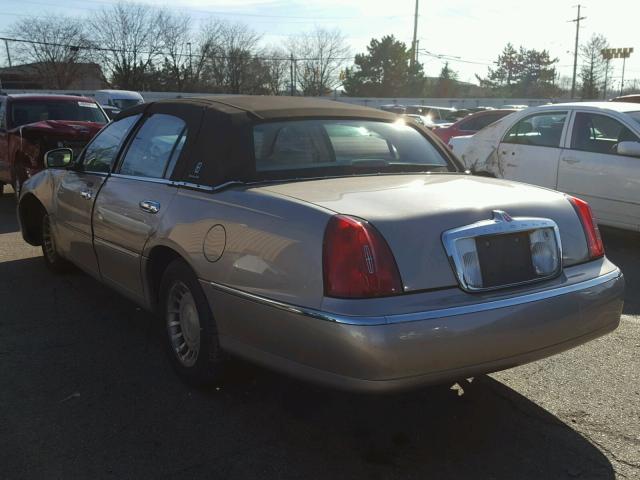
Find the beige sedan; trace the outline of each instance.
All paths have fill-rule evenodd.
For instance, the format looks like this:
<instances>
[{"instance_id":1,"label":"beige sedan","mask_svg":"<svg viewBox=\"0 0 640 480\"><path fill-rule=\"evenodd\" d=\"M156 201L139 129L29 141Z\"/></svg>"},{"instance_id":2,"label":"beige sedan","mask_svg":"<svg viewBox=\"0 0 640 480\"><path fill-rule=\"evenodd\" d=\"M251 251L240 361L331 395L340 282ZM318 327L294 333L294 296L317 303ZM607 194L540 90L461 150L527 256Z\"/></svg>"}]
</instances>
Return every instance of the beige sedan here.
<instances>
[{"instance_id":1,"label":"beige sedan","mask_svg":"<svg viewBox=\"0 0 640 480\"><path fill-rule=\"evenodd\" d=\"M17 208L25 241L42 247L47 267L62 273L71 263L157 314L165 324L167 349L178 373L189 382L204 383L219 379L227 352L306 379L338 387L378 392L458 379L535 360L575 346L615 329L620 319L624 283L621 271L606 258L591 210L585 201L552 191L508 181L470 176L430 132L385 112L317 99L236 96L173 100L141 105L119 115L94 138L77 159L66 149L50 150L45 158L48 169L26 181Z\"/></svg>"}]
</instances>

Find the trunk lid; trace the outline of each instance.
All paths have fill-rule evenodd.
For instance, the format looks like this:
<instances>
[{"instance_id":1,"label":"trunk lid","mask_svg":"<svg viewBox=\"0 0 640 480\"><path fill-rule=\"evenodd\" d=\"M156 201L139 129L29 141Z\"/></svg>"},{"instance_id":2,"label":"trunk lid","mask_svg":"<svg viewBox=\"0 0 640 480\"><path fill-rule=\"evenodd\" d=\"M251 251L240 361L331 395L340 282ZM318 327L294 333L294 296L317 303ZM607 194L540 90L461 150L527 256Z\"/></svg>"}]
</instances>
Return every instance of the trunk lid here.
<instances>
[{"instance_id":1,"label":"trunk lid","mask_svg":"<svg viewBox=\"0 0 640 480\"><path fill-rule=\"evenodd\" d=\"M338 178L293 182L257 187L258 190L295 198L340 213L365 219L375 226L387 241L396 259L406 292L456 286L457 280L450 264L441 239L444 231L492 218L492 210L503 210L513 217L540 217L554 220L559 228L562 242L564 267L588 260L587 245L579 218L563 194L553 191L516 182L459 174L411 174Z\"/></svg>"}]
</instances>

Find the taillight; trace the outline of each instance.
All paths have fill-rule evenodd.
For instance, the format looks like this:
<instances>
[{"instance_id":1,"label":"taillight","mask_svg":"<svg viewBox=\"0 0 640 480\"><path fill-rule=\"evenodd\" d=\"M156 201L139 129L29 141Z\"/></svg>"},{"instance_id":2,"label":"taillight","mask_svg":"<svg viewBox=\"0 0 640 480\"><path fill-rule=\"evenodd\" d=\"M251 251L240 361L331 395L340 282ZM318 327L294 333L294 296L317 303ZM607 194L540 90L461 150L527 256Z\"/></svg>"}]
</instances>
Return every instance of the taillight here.
<instances>
[{"instance_id":1,"label":"taillight","mask_svg":"<svg viewBox=\"0 0 640 480\"><path fill-rule=\"evenodd\" d=\"M326 296L346 298L366 298L396 295L402 292L401 278L394 258L389 247L384 239L374 227L364 220L342 215L336 215L330 219L325 231L323 250L323 264L324 288Z\"/></svg>"},{"instance_id":2,"label":"taillight","mask_svg":"<svg viewBox=\"0 0 640 480\"><path fill-rule=\"evenodd\" d=\"M587 241L590 259L601 258L604 254L604 247L598 227L592 210L588 203L578 198L568 195L566 195L580 218Z\"/></svg>"}]
</instances>

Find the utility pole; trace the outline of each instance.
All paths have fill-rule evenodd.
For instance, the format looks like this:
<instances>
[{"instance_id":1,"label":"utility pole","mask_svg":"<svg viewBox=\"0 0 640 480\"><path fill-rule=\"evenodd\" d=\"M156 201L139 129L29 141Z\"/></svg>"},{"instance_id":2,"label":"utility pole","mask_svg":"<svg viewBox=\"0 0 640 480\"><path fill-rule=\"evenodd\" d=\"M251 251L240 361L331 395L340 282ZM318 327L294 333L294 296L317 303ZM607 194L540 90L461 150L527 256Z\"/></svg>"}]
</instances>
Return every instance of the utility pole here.
<instances>
[{"instance_id":1,"label":"utility pole","mask_svg":"<svg viewBox=\"0 0 640 480\"><path fill-rule=\"evenodd\" d=\"M192 59L192 46L191 42L187 42L187 44L189 52L189 79L193 84L193 78Z\"/></svg>"},{"instance_id":2,"label":"utility pole","mask_svg":"<svg viewBox=\"0 0 640 480\"><path fill-rule=\"evenodd\" d=\"M415 0L414 26L413 34L412 49L411 53L410 66L412 70L415 64L417 55L417 36L418 20L419 0Z\"/></svg>"},{"instance_id":3,"label":"utility pole","mask_svg":"<svg viewBox=\"0 0 640 480\"><path fill-rule=\"evenodd\" d=\"M297 68L296 61L294 57L293 53L291 53L290 58L290 94L291 96L295 96L296 92L296 87L297 77L296 79L297 74L296 70Z\"/></svg>"},{"instance_id":4,"label":"utility pole","mask_svg":"<svg viewBox=\"0 0 640 480\"><path fill-rule=\"evenodd\" d=\"M575 95L576 80L577 70L577 62L579 42L579 37L580 21L586 19L586 17L580 17L581 6L579 3L577 6L577 17L569 22L576 22L576 32L575 41L574 58L573 73L571 93L571 98L573 99Z\"/></svg>"},{"instance_id":5,"label":"utility pole","mask_svg":"<svg viewBox=\"0 0 640 480\"><path fill-rule=\"evenodd\" d=\"M9 41L5 39L4 41L7 55L9 67L12 67L12 63L10 53L8 42Z\"/></svg>"}]
</instances>

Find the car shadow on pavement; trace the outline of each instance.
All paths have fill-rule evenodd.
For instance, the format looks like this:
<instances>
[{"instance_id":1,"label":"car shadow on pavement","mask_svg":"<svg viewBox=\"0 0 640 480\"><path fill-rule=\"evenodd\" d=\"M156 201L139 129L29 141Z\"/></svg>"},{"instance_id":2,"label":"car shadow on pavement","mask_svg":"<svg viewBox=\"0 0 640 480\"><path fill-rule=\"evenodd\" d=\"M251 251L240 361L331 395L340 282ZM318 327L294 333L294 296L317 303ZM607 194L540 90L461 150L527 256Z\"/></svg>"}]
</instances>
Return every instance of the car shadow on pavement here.
<instances>
[{"instance_id":1,"label":"car shadow on pavement","mask_svg":"<svg viewBox=\"0 0 640 480\"><path fill-rule=\"evenodd\" d=\"M0 234L17 232L19 229L16 213L16 203L13 191L7 192L8 188L5 186L5 193L0 195Z\"/></svg>"},{"instance_id":2,"label":"car shadow on pavement","mask_svg":"<svg viewBox=\"0 0 640 480\"><path fill-rule=\"evenodd\" d=\"M56 277L46 270L40 257L0 263L0 379L0 462L4 478L262 478L348 479L363 478L510 479L615 478L610 461L582 435L539 406L498 381L485 376L461 384L463 390L440 386L400 394L377 396L344 393L310 385L237 361L231 362L224 381L201 391L186 386L173 374L162 348L162 328L155 318L81 272Z\"/></svg>"},{"instance_id":3,"label":"car shadow on pavement","mask_svg":"<svg viewBox=\"0 0 640 480\"><path fill-rule=\"evenodd\" d=\"M605 247L607 257L621 269L625 277L626 284L624 314L633 315L640 315L640 233L605 227L601 227L601 231Z\"/></svg>"}]
</instances>

